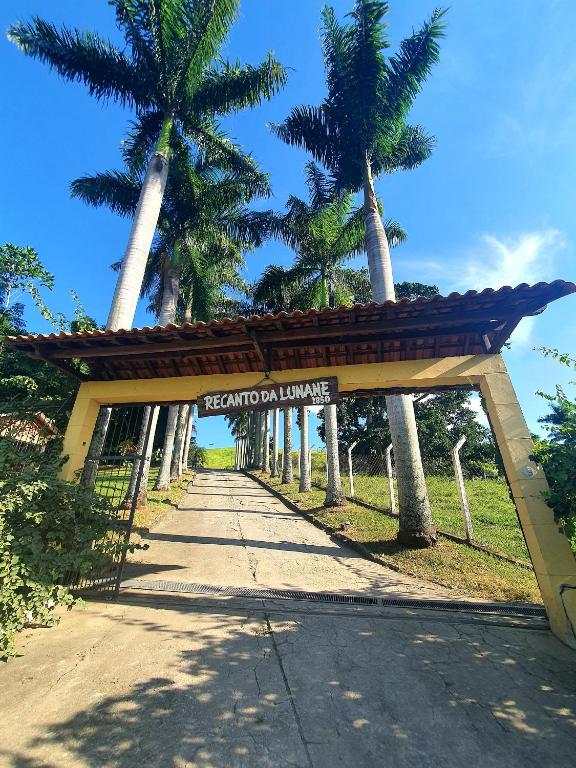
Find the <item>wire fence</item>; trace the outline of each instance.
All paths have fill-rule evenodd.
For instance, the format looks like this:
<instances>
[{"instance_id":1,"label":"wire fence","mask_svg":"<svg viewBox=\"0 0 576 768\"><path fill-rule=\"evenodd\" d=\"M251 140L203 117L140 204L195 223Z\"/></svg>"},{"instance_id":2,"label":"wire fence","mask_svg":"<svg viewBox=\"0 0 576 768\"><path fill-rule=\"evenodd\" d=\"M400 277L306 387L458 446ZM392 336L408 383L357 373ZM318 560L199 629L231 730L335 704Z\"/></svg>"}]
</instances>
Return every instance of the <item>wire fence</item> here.
<instances>
[{"instance_id":1,"label":"wire fence","mask_svg":"<svg viewBox=\"0 0 576 768\"><path fill-rule=\"evenodd\" d=\"M529 565L530 559L505 476L489 470L482 476L478 476L477 466L469 467L465 460L460 460L460 450L455 441L445 456L439 456L436 465L453 469L426 472L426 481L432 513L437 530L492 552ZM355 443L348 445L339 443L339 463L342 491L347 498L387 515L397 515L398 491L394 468L394 457L391 445L383 445L379 450L368 453ZM314 445L308 453L312 484L317 488L325 490L327 486L327 461L326 446L318 434L311 436ZM300 477L300 449L292 450L292 470L295 483ZM280 451L280 465L283 459Z\"/></svg>"}]
</instances>

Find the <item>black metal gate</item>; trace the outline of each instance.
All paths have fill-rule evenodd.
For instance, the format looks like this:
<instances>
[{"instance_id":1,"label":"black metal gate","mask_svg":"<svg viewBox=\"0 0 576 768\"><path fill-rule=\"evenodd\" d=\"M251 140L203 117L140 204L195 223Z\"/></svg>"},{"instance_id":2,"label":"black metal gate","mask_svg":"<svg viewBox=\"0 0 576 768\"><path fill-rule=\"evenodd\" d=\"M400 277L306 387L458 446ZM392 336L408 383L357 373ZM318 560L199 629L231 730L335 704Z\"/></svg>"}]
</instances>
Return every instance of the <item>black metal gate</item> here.
<instances>
[{"instance_id":1,"label":"black metal gate","mask_svg":"<svg viewBox=\"0 0 576 768\"><path fill-rule=\"evenodd\" d=\"M132 405L101 406L95 430L96 441L93 439L83 470L81 481L92 485L94 493L109 504L112 523L107 535L107 543L113 552L90 575L80 578L78 574L70 576L71 588L75 591L101 591L117 594L120 587L127 552L143 481L151 459L151 442L154 438L151 414L154 406Z\"/></svg>"}]
</instances>

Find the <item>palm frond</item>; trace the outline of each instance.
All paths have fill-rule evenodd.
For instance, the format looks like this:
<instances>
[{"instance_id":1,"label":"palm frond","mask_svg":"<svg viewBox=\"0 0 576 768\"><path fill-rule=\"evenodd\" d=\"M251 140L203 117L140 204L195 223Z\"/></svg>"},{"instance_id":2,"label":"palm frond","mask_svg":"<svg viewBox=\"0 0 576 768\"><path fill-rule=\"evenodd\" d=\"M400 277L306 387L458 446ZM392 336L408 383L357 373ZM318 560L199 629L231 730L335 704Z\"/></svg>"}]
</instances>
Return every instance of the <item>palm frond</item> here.
<instances>
[{"instance_id":1,"label":"palm frond","mask_svg":"<svg viewBox=\"0 0 576 768\"><path fill-rule=\"evenodd\" d=\"M266 311L278 312L284 310L289 311L293 306L295 294L301 289L309 274L307 270L297 268L289 269L276 265L270 265L264 271L259 280L254 284L252 297L255 305Z\"/></svg>"},{"instance_id":2,"label":"palm frond","mask_svg":"<svg viewBox=\"0 0 576 768\"><path fill-rule=\"evenodd\" d=\"M196 0L192 5L192 16L189 28L190 32L186 42L180 46L185 61L178 87L181 102L188 98L195 92L202 74L215 57L224 41L237 15L240 0Z\"/></svg>"},{"instance_id":3,"label":"palm frond","mask_svg":"<svg viewBox=\"0 0 576 768\"><path fill-rule=\"evenodd\" d=\"M127 168L134 173L140 173L144 171L150 154L158 139L162 126L163 116L160 111L149 111L139 116L131 122L129 131L121 146L122 155Z\"/></svg>"},{"instance_id":4,"label":"palm frond","mask_svg":"<svg viewBox=\"0 0 576 768\"><path fill-rule=\"evenodd\" d=\"M8 37L28 55L46 63L66 79L81 82L88 86L89 93L99 99L113 98L125 105L146 108L152 106L154 99L153 83L147 71L138 67L113 45L91 32L83 32L65 27L59 30L53 25L36 17L29 23L18 22L9 28Z\"/></svg>"},{"instance_id":5,"label":"palm frond","mask_svg":"<svg viewBox=\"0 0 576 768\"><path fill-rule=\"evenodd\" d=\"M377 145L372 156L372 165L375 174L386 173L392 173L398 170L409 170L417 167L431 156L436 142L435 137L427 134L421 126L403 125L397 136L393 142L385 142L385 146Z\"/></svg>"},{"instance_id":6,"label":"palm frond","mask_svg":"<svg viewBox=\"0 0 576 768\"><path fill-rule=\"evenodd\" d=\"M384 227L389 245L392 247L396 247L406 242L408 237L407 232L403 229L399 223L391 219L387 219L384 223Z\"/></svg>"},{"instance_id":7,"label":"palm frond","mask_svg":"<svg viewBox=\"0 0 576 768\"><path fill-rule=\"evenodd\" d=\"M122 216L132 216L136 210L141 188L141 179L120 171L110 171L78 178L71 183L71 196L77 198L94 207L105 205L114 212Z\"/></svg>"},{"instance_id":8,"label":"palm frond","mask_svg":"<svg viewBox=\"0 0 576 768\"><path fill-rule=\"evenodd\" d=\"M401 43L398 53L389 59L386 87L385 109L386 119L391 122L405 119L413 101L421 89L434 64L438 62L440 54L439 41L444 37L445 29L444 17L448 11L436 9L430 18L422 26L419 30Z\"/></svg>"},{"instance_id":9,"label":"palm frond","mask_svg":"<svg viewBox=\"0 0 576 768\"><path fill-rule=\"evenodd\" d=\"M242 66L238 63L225 62L217 69L206 70L199 85L190 97L189 104L192 111L197 114L210 115L222 115L248 107L258 106L264 100L269 100L286 84L287 76L285 68L269 53L265 61L256 67L249 65Z\"/></svg>"},{"instance_id":10,"label":"palm frond","mask_svg":"<svg viewBox=\"0 0 576 768\"><path fill-rule=\"evenodd\" d=\"M312 208L319 209L329 203L334 196L334 185L333 180L322 171L318 167L314 162L308 162L305 167L306 182L310 196L310 201Z\"/></svg>"},{"instance_id":11,"label":"palm frond","mask_svg":"<svg viewBox=\"0 0 576 768\"><path fill-rule=\"evenodd\" d=\"M314 158L328 168L333 168L336 156L335 143L337 128L330 124L328 113L322 105L320 107L304 106L295 107L283 123L270 125L272 132L288 144L303 148L310 152Z\"/></svg>"}]
</instances>

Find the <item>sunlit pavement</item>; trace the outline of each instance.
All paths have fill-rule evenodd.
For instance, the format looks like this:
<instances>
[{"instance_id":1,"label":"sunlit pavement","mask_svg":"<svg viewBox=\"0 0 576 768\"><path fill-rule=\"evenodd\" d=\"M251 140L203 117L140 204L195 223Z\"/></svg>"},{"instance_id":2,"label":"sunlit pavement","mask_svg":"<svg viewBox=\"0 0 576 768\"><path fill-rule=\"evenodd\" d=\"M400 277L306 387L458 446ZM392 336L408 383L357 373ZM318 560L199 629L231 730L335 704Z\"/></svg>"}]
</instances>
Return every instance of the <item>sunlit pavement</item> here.
<instances>
[{"instance_id":1,"label":"sunlit pavement","mask_svg":"<svg viewBox=\"0 0 576 768\"><path fill-rule=\"evenodd\" d=\"M22 638L22 655L0 669L0 765L21 768L73 766L202 766L306 766L411 766L573 766L576 752L576 655L551 636L540 620L414 609L125 591L118 603L91 602L84 611L65 614L58 628L28 631ZM173 543L197 548L191 563L181 562L179 554L162 564L151 548L131 574L147 578L227 584L338 590L351 593L387 594L388 572L366 575L360 562L348 565L348 551L330 553L322 533L304 521L291 521L290 513L260 490L240 516L244 545L232 544L232 522L206 510L227 509L225 486L241 476L229 475L211 488L207 477L192 492L203 500L186 499L182 513L192 519L203 505L207 518L179 534L168 517L157 530L163 534L187 535L195 541ZM233 491L249 494L253 486L244 478ZM196 560L213 560L211 570L198 571ZM400 578L395 589L419 590L417 581L403 586ZM262 524L247 522L257 517L255 503L263 517ZM283 542L284 549L264 545ZM242 558L244 567L230 564ZM216 547L215 538L228 540Z\"/></svg>"}]
</instances>

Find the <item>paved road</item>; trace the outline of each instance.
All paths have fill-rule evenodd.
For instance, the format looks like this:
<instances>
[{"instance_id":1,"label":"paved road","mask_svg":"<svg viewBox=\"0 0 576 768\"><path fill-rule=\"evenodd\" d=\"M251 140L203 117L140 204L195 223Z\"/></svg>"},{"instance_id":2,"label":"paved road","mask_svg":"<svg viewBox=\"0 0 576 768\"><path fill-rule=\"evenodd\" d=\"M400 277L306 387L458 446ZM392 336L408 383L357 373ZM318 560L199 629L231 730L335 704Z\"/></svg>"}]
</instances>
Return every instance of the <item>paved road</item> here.
<instances>
[{"instance_id":1,"label":"paved road","mask_svg":"<svg viewBox=\"0 0 576 768\"><path fill-rule=\"evenodd\" d=\"M500 768L573 767L576 748L576 656L550 635L540 621L383 607L126 592L118 603L91 602L84 612L67 613L57 628L29 631L22 638L23 655L0 669L0 765L12 768L102 768L314 768L390 766L394 768L459 768L463 765ZM317 579L310 588L387 590L387 572L377 578L345 551L327 552L317 530L304 524L237 475L202 480L205 495L194 494L171 520L189 519L186 535L166 520L156 533L205 539L187 543L191 554L183 562L172 548L166 570L157 568L169 538L155 538L156 553L149 549L146 577L153 573L209 583L244 583L285 587L302 585L301 579ZM223 498L242 491L245 508L235 521ZM270 524L269 533L249 521L260 515ZM279 550L262 544L274 542L273 531L286 546ZM242 544L230 533L240 520ZM213 511L200 521L199 504ZM275 564L261 552L280 553ZM237 540L217 547L212 539ZM215 561L210 572L205 571L207 558ZM251 564L254 550L258 555L254 574ZM341 568L341 575L325 573Z\"/></svg>"},{"instance_id":2,"label":"paved road","mask_svg":"<svg viewBox=\"0 0 576 768\"><path fill-rule=\"evenodd\" d=\"M170 513L145 539L150 548L145 552L138 552L125 576L153 580L165 580L223 586L288 589L343 593L450 599L458 596L452 591L398 573L366 560L356 552L335 542L325 533L285 506L254 481L236 472L214 471L200 473L179 508Z\"/></svg>"}]
</instances>

